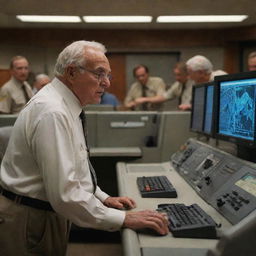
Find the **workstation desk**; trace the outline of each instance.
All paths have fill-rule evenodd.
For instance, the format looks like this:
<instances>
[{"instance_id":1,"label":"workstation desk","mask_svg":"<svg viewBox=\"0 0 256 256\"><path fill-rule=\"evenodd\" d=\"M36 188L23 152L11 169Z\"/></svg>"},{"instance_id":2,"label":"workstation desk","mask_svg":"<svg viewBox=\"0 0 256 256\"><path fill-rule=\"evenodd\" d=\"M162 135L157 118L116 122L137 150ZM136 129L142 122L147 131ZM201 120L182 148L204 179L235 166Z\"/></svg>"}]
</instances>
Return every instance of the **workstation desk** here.
<instances>
[{"instance_id":1,"label":"workstation desk","mask_svg":"<svg viewBox=\"0 0 256 256\"><path fill-rule=\"evenodd\" d=\"M170 162L146 164L126 164L121 162L117 164L117 175L119 194L121 196L128 196L134 199L137 204L137 208L134 210L156 209L158 204L165 203L182 203L189 205L196 203L208 214L214 219L217 224L221 224L221 226L218 230L219 234L233 225L229 222L212 207L204 201L186 181L175 171ZM184 255L197 256L206 255L209 248L214 248L219 240L217 239L203 239L177 238L173 237L171 233L165 236L159 236L150 232L136 232L129 229L124 229L122 233L122 237L124 253L125 256L167 256L171 255L186 256ZM139 176L155 176L158 175L166 175L177 191L178 197L176 198L142 198L137 187L136 178Z\"/></svg>"}]
</instances>

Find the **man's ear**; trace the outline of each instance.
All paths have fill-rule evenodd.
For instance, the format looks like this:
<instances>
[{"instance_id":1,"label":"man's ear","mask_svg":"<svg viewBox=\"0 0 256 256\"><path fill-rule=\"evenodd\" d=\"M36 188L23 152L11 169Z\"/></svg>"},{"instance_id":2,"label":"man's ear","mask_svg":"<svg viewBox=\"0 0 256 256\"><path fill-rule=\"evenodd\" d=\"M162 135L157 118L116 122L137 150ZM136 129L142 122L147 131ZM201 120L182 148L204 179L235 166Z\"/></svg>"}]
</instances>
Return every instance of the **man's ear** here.
<instances>
[{"instance_id":1,"label":"man's ear","mask_svg":"<svg viewBox=\"0 0 256 256\"><path fill-rule=\"evenodd\" d=\"M76 71L75 67L71 66L68 66L66 70L66 72L67 78L73 80L75 76Z\"/></svg>"}]
</instances>

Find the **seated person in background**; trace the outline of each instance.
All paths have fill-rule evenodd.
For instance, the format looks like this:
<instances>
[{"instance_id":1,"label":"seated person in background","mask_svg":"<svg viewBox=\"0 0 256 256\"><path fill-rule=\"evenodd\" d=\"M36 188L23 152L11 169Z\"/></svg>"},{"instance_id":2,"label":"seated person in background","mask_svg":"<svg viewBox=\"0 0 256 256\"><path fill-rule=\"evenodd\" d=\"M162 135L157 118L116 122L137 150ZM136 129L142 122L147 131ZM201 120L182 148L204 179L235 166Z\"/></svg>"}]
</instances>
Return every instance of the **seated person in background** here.
<instances>
[{"instance_id":1,"label":"seated person in background","mask_svg":"<svg viewBox=\"0 0 256 256\"><path fill-rule=\"evenodd\" d=\"M178 108L181 110L186 110L190 109L191 105L192 89L194 82L188 78L187 68L185 63L178 62L175 66L173 71L175 75L176 82L174 82L171 86L163 95L159 95L152 97L143 97L136 99L136 102L151 103L160 103L177 98L179 98L179 104Z\"/></svg>"},{"instance_id":2,"label":"seated person in background","mask_svg":"<svg viewBox=\"0 0 256 256\"><path fill-rule=\"evenodd\" d=\"M41 89L26 106L19 115L14 125L7 149L3 159L0 171L0 210L1 226L0 230L1 254L6 256L19 255L52 255L65 256L66 252L71 221L79 226L111 231L116 231L123 227L133 229L150 228L163 235L168 234L168 224L165 215L152 210L136 211L124 211L136 207L134 200L127 197L112 197L102 191L98 185L95 172L90 162L86 136L86 118L83 107L89 104L100 104L101 95L110 85L110 67L109 62L105 54L106 50L102 44L96 42L82 41L76 41L65 48L59 55L55 67L55 77L50 84Z\"/></svg>"},{"instance_id":3,"label":"seated person in background","mask_svg":"<svg viewBox=\"0 0 256 256\"><path fill-rule=\"evenodd\" d=\"M146 97L150 97L162 95L164 94L166 86L162 78L157 77L153 77L149 76L149 70L147 66L143 65L139 65L134 68L133 73L134 77L138 80L136 82L132 84L130 89L125 99L124 103L125 107L134 110L150 110L154 111L157 110L161 110L162 104L160 103L149 103L142 101L138 100L142 97L144 98Z\"/></svg>"},{"instance_id":4,"label":"seated person in background","mask_svg":"<svg viewBox=\"0 0 256 256\"><path fill-rule=\"evenodd\" d=\"M215 76L223 75L228 74L224 71L220 70L213 71L213 66L209 59L205 57L200 55L196 55L188 60L186 63L188 72L190 79L194 81L196 85L197 84L205 83L213 81Z\"/></svg>"},{"instance_id":5,"label":"seated person in background","mask_svg":"<svg viewBox=\"0 0 256 256\"><path fill-rule=\"evenodd\" d=\"M18 114L30 99L34 95L30 86L26 81L28 77L29 73L29 64L26 58L22 56L16 56L11 59L10 67L11 79L3 85L0 91L0 113L9 114Z\"/></svg>"},{"instance_id":6,"label":"seated person in background","mask_svg":"<svg viewBox=\"0 0 256 256\"><path fill-rule=\"evenodd\" d=\"M47 84L50 83L51 80L49 76L45 74L39 74L35 77L35 81L33 85L33 90L34 94L36 93L41 89Z\"/></svg>"},{"instance_id":7,"label":"seated person in background","mask_svg":"<svg viewBox=\"0 0 256 256\"><path fill-rule=\"evenodd\" d=\"M100 104L113 105L115 108L120 105L120 104L116 96L115 95L105 91L102 95Z\"/></svg>"},{"instance_id":8,"label":"seated person in background","mask_svg":"<svg viewBox=\"0 0 256 256\"><path fill-rule=\"evenodd\" d=\"M251 71L256 71L256 52L254 51L255 52L251 52L248 56L248 70Z\"/></svg>"}]
</instances>

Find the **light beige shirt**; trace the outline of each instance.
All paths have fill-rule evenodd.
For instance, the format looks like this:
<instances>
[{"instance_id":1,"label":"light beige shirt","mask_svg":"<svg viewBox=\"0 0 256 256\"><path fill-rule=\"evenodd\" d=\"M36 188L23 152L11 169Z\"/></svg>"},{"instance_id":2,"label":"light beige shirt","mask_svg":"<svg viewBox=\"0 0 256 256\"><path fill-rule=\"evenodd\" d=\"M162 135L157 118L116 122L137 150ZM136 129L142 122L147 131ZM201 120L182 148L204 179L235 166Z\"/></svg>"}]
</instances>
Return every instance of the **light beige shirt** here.
<instances>
[{"instance_id":1,"label":"light beige shirt","mask_svg":"<svg viewBox=\"0 0 256 256\"><path fill-rule=\"evenodd\" d=\"M214 80L215 75L216 76L224 75L228 74L224 71L220 70L215 70L217 71L213 71L211 74L209 82Z\"/></svg>"},{"instance_id":2,"label":"light beige shirt","mask_svg":"<svg viewBox=\"0 0 256 256\"><path fill-rule=\"evenodd\" d=\"M195 82L189 79L186 82L184 85L181 83L177 81L172 84L169 90L166 91L163 96L167 99L165 100L171 100L177 98L181 98L181 102L178 104L191 104L192 92L192 87L194 83Z\"/></svg>"},{"instance_id":3,"label":"light beige shirt","mask_svg":"<svg viewBox=\"0 0 256 256\"><path fill-rule=\"evenodd\" d=\"M23 109L26 104L26 100L22 87L24 83L25 89L29 98L33 97L33 92L30 86L26 81L22 84L22 83L13 77L9 80L9 81L2 86L0 90L0 113L11 114L16 114L20 112Z\"/></svg>"},{"instance_id":4,"label":"light beige shirt","mask_svg":"<svg viewBox=\"0 0 256 256\"><path fill-rule=\"evenodd\" d=\"M103 201L109 196L98 187L93 195L93 185L87 159L87 151L84 138L82 125L79 116L82 110L82 108L76 96L59 80L56 77L51 83L47 85L35 95L21 112L18 117L14 126L7 150L2 162L0 173L0 184L5 188L15 193L43 200L50 202L55 211L61 214L76 224L80 226L106 230L117 230L122 226L125 216L125 212L104 206Z\"/></svg>"},{"instance_id":5,"label":"light beige shirt","mask_svg":"<svg viewBox=\"0 0 256 256\"><path fill-rule=\"evenodd\" d=\"M156 77L149 77L146 86L145 96L147 97L151 97L161 95L163 95L165 91L166 86L162 78ZM132 84L130 89L125 99L124 103L126 104L133 101L138 98L143 96L142 85L137 80L136 82ZM161 110L162 104L163 103L152 104L154 103L147 103L147 110L153 110L151 111L157 110ZM139 107L136 107L136 110L142 110L141 106L137 106Z\"/></svg>"}]
</instances>

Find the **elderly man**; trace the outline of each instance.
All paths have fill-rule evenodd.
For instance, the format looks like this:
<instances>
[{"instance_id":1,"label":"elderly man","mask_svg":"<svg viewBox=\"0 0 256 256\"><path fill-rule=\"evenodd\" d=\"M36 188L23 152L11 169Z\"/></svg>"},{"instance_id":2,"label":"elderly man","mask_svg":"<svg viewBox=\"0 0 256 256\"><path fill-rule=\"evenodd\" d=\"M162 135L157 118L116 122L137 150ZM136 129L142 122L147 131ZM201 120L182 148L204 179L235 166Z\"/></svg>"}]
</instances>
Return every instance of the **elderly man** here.
<instances>
[{"instance_id":1,"label":"elderly man","mask_svg":"<svg viewBox=\"0 0 256 256\"><path fill-rule=\"evenodd\" d=\"M179 99L179 103L178 108L181 110L186 110L190 109L191 100L192 94L192 87L194 83L193 81L188 78L188 74L186 64L181 62L180 62L175 65L175 66L173 70L175 77L176 80L171 86L163 95L159 95L151 97L141 97L136 99L135 102L142 104L145 103L160 103L177 98Z\"/></svg>"},{"instance_id":2,"label":"elderly man","mask_svg":"<svg viewBox=\"0 0 256 256\"><path fill-rule=\"evenodd\" d=\"M19 115L14 127L5 156L2 163L0 175L1 192L0 201L0 216L2 220L0 224L0 255L65 255L69 230L69 220L80 226L111 231L118 230L123 227L135 229L142 228L151 228L163 235L168 232L168 225L165 216L155 211L123 211L135 207L135 202L129 197L111 197L105 193L98 187L94 170L89 160L84 112L81 109L88 104L98 104L105 89L110 86L110 66L105 54L105 47L99 43L84 41L77 41L66 47L58 57L55 69L55 77L52 82L38 92Z\"/></svg>"},{"instance_id":3,"label":"elderly man","mask_svg":"<svg viewBox=\"0 0 256 256\"><path fill-rule=\"evenodd\" d=\"M35 80L33 86L33 90L34 94L38 92L41 89L47 84L50 83L51 80L49 76L45 74L38 74L35 78Z\"/></svg>"},{"instance_id":4,"label":"elderly man","mask_svg":"<svg viewBox=\"0 0 256 256\"><path fill-rule=\"evenodd\" d=\"M137 80L136 82L132 84L130 89L125 99L124 104L126 108L129 108L135 110L161 110L162 104L160 103L153 103L141 101L140 102L139 98L144 97L142 98L163 95L166 86L164 82L161 78L157 77L153 77L149 76L149 70L147 66L143 65L139 65L134 68L133 72L134 76Z\"/></svg>"},{"instance_id":5,"label":"elderly man","mask_svg":"<svg viewBox=\"0 0 256 256\"><path fill-rule=\"evenodd\" d=\"M251 71L256 71L256 52L251 52L248 57L248 70Z\"/></svg>"},{"instance_id":6,"label":"elderly man","mask_svg":"<svg viewBox=\"0 0 256 256\"><path fill-rule=\"evenodd\" d=\"M200 55L196 55L188 60L186 63L190 79L194 81L196 85L197 84L206 83L212 81L213 81L215 76L223 75L228 74L224 71L220 70L213 71L213 66L209 59L205 57ZM190 103L186 106L191 109L191 107Z\"/></svg>"},{"instance_id":7,"label":"elderly man","mask_svg":"<svg viewBox=\"0 0 256 256\"><path fill-rule=\"evenodd\" d=\"M188 60L186 63L188 71L188 73L191 79L197 84L202 83L206 83L212 81L213 81L215 76L227 74L227 73L221 70L219 70L213 71L213 66L209 59L208 59L205 57L200 55L196 55Z\"/></svg>"},{"instance_id":8,"label":"elderly man","mask_svg":"<svg viewBox=\"0 0 256 256\"><path fill-rule=\"evenodd\" d=\"M11 79L6 83L2 87L0 91L0 113L9 114L16 114L20 112L33 95L32 90L30 86L26 81L28 77L29 71L29 64L26 58L22 56L16 56L12 58L10 65Z\"/></svg>"}]
</instances>

